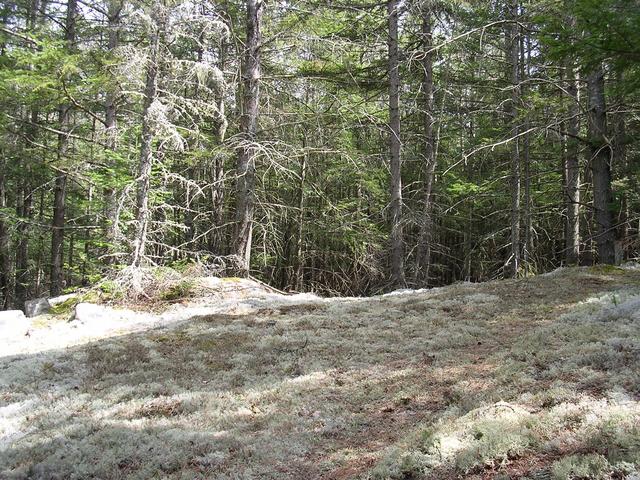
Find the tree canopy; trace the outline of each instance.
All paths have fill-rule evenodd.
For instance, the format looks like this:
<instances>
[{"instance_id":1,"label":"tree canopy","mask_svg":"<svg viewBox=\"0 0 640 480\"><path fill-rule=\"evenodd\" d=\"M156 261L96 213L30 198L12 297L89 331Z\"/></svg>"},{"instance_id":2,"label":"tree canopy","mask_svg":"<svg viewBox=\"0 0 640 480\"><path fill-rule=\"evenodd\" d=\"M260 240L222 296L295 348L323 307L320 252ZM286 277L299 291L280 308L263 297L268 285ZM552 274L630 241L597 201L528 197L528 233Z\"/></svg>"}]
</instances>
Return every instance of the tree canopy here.
<instances>
[{"instance_id":1,"label":"tree canopy","mask_svg":"<svg viewBox=\"0 0 640 480\"><path fill-rule=\"evenodd\" d=\"M116 0L82 1L15 0L3 3L0 12L0 302L6 308L47 292L54 294L86 284L130 264L179 266L198 261L220 275L252 275L282 289L338 294L369 294L400 286L431 286L545 272L566 264L615 263L638 257L640 249L640 201L638 185L638 110L640 90L640 3L636 0L416 0L384 3L304 0L290 2L183 0Z\"/></svg>"}]
</instances>

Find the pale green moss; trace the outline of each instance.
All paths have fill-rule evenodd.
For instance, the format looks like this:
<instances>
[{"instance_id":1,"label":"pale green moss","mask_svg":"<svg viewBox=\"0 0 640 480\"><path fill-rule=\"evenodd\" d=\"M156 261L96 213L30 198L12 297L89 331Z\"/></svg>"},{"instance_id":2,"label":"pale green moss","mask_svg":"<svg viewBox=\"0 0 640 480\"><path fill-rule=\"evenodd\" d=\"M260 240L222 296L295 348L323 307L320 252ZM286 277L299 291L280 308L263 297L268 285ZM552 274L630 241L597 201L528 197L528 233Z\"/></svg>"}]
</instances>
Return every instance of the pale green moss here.
<instances>
[{"instance_id":1,"label":"pale green moss","mask_svg":"<svg viewBox=\"0 0 640 480\"><path fill-rule=\"evenodd\" d=\"M462 472L467 472L477 467L496 467L507 464L510 459L521 457L528 448L534 444L534 437L524 421L511 419L498 419L479 422L474 426L463 450L457 454L456 465Z\"/></svg>"},{"instance_id":2,"label":"pale green moss","mask_svg":"<svg viewBox=\"0 0 640 480\"><path fill-rule=\"evenodd\" d=\"M601 265L596 265L588 268L589 272L594 274L605 275L624 275L626 272L626 270L617 266L612 265L600 264Z\"/></svg>"},{"instance_id":3,"label":"pale green moss","mask_svg":"<svg viewBox=\"0 0 640 480\"><path fill-rule=\"evenodd\" d=\"M67 315L71 313L74 309L77 304L80 303L80 299L78 297L74 297L66 300L65 301L52 306L49 312L54 315Z\"/></svg>"},{"instance_id":4,"label":"pale green moss","mask_svg":"<svg viewBox=\"0 0 640 480\"><path fill-rule=\"evenodd\" d=\"M592 480L604 480L607 478L611 468L606 458L598 454L590 454L586 455L573 455L562 459L555 462L552 467L552 478L556 480L591 479Z\"/></svg>"},{"instance_id":5,"label":"pale green moss","mask_svg":"<svg viewBox=\"0 0 640 480\"><path fill-rule=\"evenodd\" d=\"M178 301L182 299L189 298L192 294L196 284L192 281L187 280L183 280L179 282L169 286L163 291L159 294L159 298L164 301Z\"/></svg>"}]
</instances>

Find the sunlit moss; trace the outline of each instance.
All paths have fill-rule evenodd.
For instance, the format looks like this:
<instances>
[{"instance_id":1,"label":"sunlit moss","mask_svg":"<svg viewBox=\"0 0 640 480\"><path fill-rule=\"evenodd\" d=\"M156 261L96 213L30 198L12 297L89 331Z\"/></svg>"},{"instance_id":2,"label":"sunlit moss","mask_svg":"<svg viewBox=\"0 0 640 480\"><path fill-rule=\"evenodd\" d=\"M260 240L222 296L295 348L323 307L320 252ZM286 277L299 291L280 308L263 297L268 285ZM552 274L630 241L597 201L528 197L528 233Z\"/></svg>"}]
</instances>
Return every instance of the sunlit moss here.
<instances>
[{"instance_id":1,"label":"sunlit moss","mask_svg":"<svg viewBox=\"0 0 640 480\"><path fill-rule=\"evenodd\" d=\"M551 473L552 463L572 456L591 455L586 461L568 460L556 468L597 468L603 458L615 475L630 474L639 465L638 342L638 324L635 302L638 295L623 276L591 283L591 293L581 292L574 285L593 275L582 268L524 281L457 286L367 299L305 299L282 306L251 301L230 305L229 309L156 330L103 339L88 345L2 359L0 422L0 441L11 441L11 448L0 454L0 477L17 479L90 478L142 480L148 478L320 478L334 474L349 478L401 479L455 477L489 470L510 475L513 464L525 465L529 457L550 459L541 469Z\"/></svg>"}]
</instances>

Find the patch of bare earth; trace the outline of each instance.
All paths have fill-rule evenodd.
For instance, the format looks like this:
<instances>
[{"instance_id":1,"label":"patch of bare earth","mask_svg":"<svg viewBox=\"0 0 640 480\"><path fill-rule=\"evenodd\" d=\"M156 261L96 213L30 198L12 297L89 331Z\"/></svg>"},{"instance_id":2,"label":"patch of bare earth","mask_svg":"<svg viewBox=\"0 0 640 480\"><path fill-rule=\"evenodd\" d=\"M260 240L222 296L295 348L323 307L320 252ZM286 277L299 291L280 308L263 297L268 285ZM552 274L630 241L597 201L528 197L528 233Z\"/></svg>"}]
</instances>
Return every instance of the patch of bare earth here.
<instances>
[{"instance_id":1,"label":"patch of bare earth","mask_svg":"<svg viewBox=\"0 0 640 480\"><path fill-rule=\"evenodd\" d=\"M596 452L598 447L568 441L562 448L536 442L555 420L541 417L568 398L545 393L565 389L598 401L618 391L637 404L640 379L635 349L625 364L622 351L603 364L588 341L572 354L568 349L573 343L567 318L586 301L604 295L640 295L640 272L574 269L547 276L474 285L462 284L426 292L361 299L343 299L259 309L250 314L204 316L177 327L151 330L57 351L0 359L0 434L6 438L0 458L0 477L21 479L86 478L117 479L169 478L174 479L213 478L335 479L368 478L534 478L537 471L549 476L554 462L568 454ZM500 446L477 444L498 456L487 459L466 447L464 438L480 441L485 427L495 420L484 413L498 402L515 402L519 416L508 421L528 430L528 414L540 422L531 427L534 440L517 443L518 448L501 453ZM637 325L615 332L615 339L627 334L619 349L638 336ZM562 367L568 361L578 361L576 369ZM469 428L460 419L471 418ZM456 444L447 451L446 440Z\"/></svg>"}]
</instances>

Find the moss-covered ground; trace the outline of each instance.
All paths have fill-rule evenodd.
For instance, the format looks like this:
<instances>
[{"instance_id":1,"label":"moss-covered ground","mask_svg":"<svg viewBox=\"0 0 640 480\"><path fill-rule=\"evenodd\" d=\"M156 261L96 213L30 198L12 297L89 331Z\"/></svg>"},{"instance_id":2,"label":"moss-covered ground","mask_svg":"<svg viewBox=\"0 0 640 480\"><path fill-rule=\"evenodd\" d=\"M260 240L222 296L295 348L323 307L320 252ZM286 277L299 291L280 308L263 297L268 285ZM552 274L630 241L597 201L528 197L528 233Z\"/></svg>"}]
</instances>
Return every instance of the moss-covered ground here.
<instances>
[{"instance_id":1,"label":"moss-covered ground","mask_svg":"<svg viewBox=\"0 0 640 480\"><path fill-rule=\"evenodd\" d=\"M435 290L359 299L329 299L245 312L200 317L175 326L127 334L62 349L0 357L0 478L31 479L346 479L637 478L640 467L640 270L579 268L527 279L456 285Z\"/></svg>"}]
</instances>

